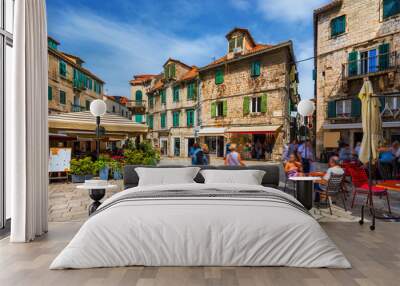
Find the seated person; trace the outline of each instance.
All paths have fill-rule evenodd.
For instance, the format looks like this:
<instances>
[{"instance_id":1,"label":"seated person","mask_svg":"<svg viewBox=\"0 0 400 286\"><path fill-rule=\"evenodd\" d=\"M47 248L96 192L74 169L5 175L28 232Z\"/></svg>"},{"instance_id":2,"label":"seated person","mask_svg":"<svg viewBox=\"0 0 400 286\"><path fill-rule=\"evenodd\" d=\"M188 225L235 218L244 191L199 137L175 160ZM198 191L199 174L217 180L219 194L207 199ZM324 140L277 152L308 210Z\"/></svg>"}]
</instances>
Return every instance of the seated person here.
<instances>
[{"instance_id":1,"label":"seated person","mask_svg":"<svg viewBox=\"0 0 400 286\"><path fill-rule=\"evenodd\" d=\"M352 159L352 152L350 147L349 144L344 144L342 148L340 149L339 154L339 159L342 161L351 161Z\"/></svg>"},{"instance_id":2,"label":"seated person","mask_svg":"<svg viewBox=\"0 0 400 286\"><path fill-rule=\"evenodd\" d=\"M289 158L285 165L285 173L286 173L288 177L292 177L296 176L301 175L302 169L302 165L299 161L295 154L291 153L293 154L290 154Z\"/></svg>"},{"instance_id":3,"label":"seated person","mask_svg":"<svg viewBox=\"0 0 400 286\"><path fill-rule=\"evenodd\" d=\"M332 156L329 160L329 164L328 162L329 167L322 179L318 181L318 184L316 184L315 189L325 191L329 180L332 174L339 175L344 175L344 171L339 164L339 157L335 156ZM320 198L318 193L316 193L315 202L319 202Z\"/></svg>"}]
</instances>

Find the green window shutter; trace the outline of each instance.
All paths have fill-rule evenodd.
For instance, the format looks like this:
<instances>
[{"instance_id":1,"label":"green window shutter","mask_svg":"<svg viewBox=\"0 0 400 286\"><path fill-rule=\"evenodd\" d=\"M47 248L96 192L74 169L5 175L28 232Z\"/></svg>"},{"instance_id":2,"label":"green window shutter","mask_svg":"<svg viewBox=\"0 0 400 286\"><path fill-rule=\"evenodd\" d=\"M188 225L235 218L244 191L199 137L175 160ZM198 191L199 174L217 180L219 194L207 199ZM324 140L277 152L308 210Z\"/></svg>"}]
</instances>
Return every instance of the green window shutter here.
<instances>
[{"instance_id":1,"label":"green window shutter","mask_svg":"<svg viewBox=\"0 0 400 286\"><path fill-rule=\"evenodd\" d=\"M352 99L351 108L351 116L354 117L360 117L361 115L361 102L359 98L354 98Z\"/></svg>"},{"instance_id":2,"label":"green window shutter","mask_svg":"<svg viewBox=\"0 0 400 286\"><path fill-rule=\"evenodd\" d=\"M384 109L386 104L386 98L384 96L380 96L382 97L379 97L380 105L380 111L381 113Z\"/></svg>"},{"instance_id":3,"label":"green window shutter","mask_svg":"<svg viewBox=\"0 0 400 286\"><path fill-rule=\"evenodd\" d=\"M353 51L348 54L348 72L349 76L354 76L358 74L358 53L357 51Z\"/></svg>"},{"instance_id":4,"label":"green window shutter","mask_svg":"<svg viewBox=\"0 0 400 286\"><path fill-rule=\"evenodd\" d=\"M389 45L388 43L384 43L384 44L379 45L379 66L380 72L389 68Z\"/></svg>"},{"instance_id":5,"label":"green window shutter","mask_svg":"<svg viewBox=\"0 0 400 286\"><path fill-rule=\"evenodd\" d=\"M344 15L331 20L331 36L334 37L339 35L345 33L346 29L346 16Z\"/></svg>"},{"instance_id":6,"label":"green window shutter","mask_svg":"<svg viewBox=\"0 0 400 286\"><path fill-rule=\"evenodd\" d=\"M336 101L331 101L329 102L328 103L328 118L336 118Z\"/></svg>"},{"instance_id":7,"label":"green window shutter","mask_svg":"<svg viewBox=\"0 0 400 286\"><path fill-rule=\"evenodd\" d=\"M164 69L164 76L167 80L169 77L169 66L165 66Z\"/></svg>"},{"instance_id":8,"label":"green window shutter","mask_svg":"<svg viewBox=\"0 0 400 286\"><path fill-rule=\"evenodd\" d=\"M229 52L233 52L233 51L235 47L235 38L231 38L229 41Z\"/></svg>"},{"instance_id":9,"label":"green window shutter","mask_svg":"<svg viewBox=\"0 0 400 286\"><path fill-rule=\"evenodd\" d=\"M261 97L261 111L262 113L266 113L267 111L267 95L265 94L264 93Z\"/></svg>"},{"instance_id":10,"label":"green window shutter","mask_svg":"<svg viewBox=\"0 0 400 286\"><path fill-rule=\"evenodd\" d=\"M196 83L192 82L187 85L187 99L190 100L194 100L195 98L195 84Z\"/></svg>"},{"instance_id":11,"label":"green window shutter","mask_svg":"<svg viewBox=\"0 0 400 286\"><path fill-rule=\"evenodd\" d=\"M224 100L223 103L223 116L226 117L227 116L228 108L227 104L227 100Z\"/></svg>"},{"instance_id":12,"label":"green window shutter","mask_svg":"<svg viewBox=\"0 0 400 286\"><path fill-rule=\"evenodd\" d=\"M193 127L194 125L194 110L190 109L192 110L187 110L187 114L186 112L187 118L187 127Z\"/></svg>"},{"instance_id":13,"label":"green window shutter","mask_svg":"<svg viewBox=\"0 0 400 286\"><path fill-rule=\"evenodd\" d=\"M317 78L317 71L314 69L312 73L313 80L315 81Z\"/></svg>"},{"instance_id":14,"label":"green window shutter","mask_svg":"<svg viewBox=\"0 0 400 286\"><path fill-rule=\"evenodd\" d=\"M211 118L215 118L216 116L217 107L216 102L212 102L211 105Z\"/></svg>"},{"instance_id":15,"label":"green window shutter","mask_svg":"<svg viewBox=\"0 0 400 286\"><path fill-rule=\"evenodd\" d=\"M166 104L166 91L167 90L163 89L161 91L160 89L160 94L161 104Z\"/></svg>"},{"instance_id":16,"label":"green window shutter","mask_svg":"<svg viewBox=\"0 0 400 286\"><path fill-rule=\"evenodd\" d=\"M244 115L248 115L250 112L250 98L251 97L247 96L243 98L243 113Z\"/></svg>"},{"instance_id":17,"label":"green window shutter","mask_svg":"<svg viewBox=\"0 0 400 286\"><path fill-rule=\"evenodd\" d=\"M143 121L143 115L141 114L136 114L135 117L135 122L138 123L142 123Z\"/></svg>"},{"instance_id":18,"label":"green window shutter","mask_svg":"<svg viewBox=\"0 0 400 286\"><path fill-rule=\"evenodd\" d=\"M397 0L383 0L383 18L385 19L392 16L397 14L400 13L400 2Z\"/></svg>"},{"instance_id":19,"label":"green window shutter","mask_svg":"<svg viewBox=\"0 0 400 286\"><path fill-rule=\"evenodd\" d=\"M135 94L135 101L138 102L142 102L143 95L141 90L137 90Z\"/></svg>"},{"instance_id":20,"label":"green window shutter","mask_svg":"<svg viewBox=\"0 0 400 286\"><path fill-rule=\"evenodd\" d=\"M154 123L154 119L153 115L149 115L148 118L148 125L150 129L153 129Z\"/></svg>"},{"instance_id":21,"label":"green window shutter","mask_svg":"<svg viewBox=\"0 0 400 286\"><path fill-rule=\"evenodd\" d=\"M256 77L260 75L260 65L261 67L260 61L255 61L251 63L251 75L252 77Z\"/></svg>"},{"instance_id":22,"label":"green window shutter","mask_svg":"<svg viewBox=\"0 0 400 286\"><path fill-rule=\"evenodd\" d=\"M175 86L173 89L173 102L179 102L179 86Z\"/></svg>"},{"instance_id":23,"label":"green window shutter","mask_svg":"<svg viewBox=\"0 0 400 286\"><path fill-rule=\"evenodd\" d=\"M59 94L60 96L60 104L66 104L66 93L63 91L61 89Z\"/></svg>"},{"instance_id":24,"label":"green window shutter","mask_svg":"<svg viewBox=\"0 0 400 286\"><path fill-rule=\"evenodd\" d=\"M223 71L224 70L220 69L216 71L215 76L215 84L222 84L224 81L224 76Z\"/></svg>"},{"instance_id":25,"label":"green window shutter","mask_svg":"<svg viewBox=\"0 0 400 286\"><path fill-rule=\"evenodd\" d=\"M59 71L60 75L64 76L65 77L67 72L65 71L67 71L66 68L66 63L64 61L60 60L59 63Z\"/></svg>"},{"instance_id":26,"label":"green window shutter","mask_svg":"<svg viewBox=\"0 0 400 286\"><path fill-rule=\"evenodd\" d=\"M48 86L48 100L51 101L53 96L52 93L52 87L50 86Z\"/></svg>"},{"instance_id":27,"label":"green window shutter","mask_svg":"<svg viewBox=\"0 0 400 286\"><path fill-rule=\"evenodd\" d=\"M197 98L198 86L196 80L194 83L193 81L193 100L197 100Z\"/></svg>"},{"instance_id":28,"label":"green window shutter","mask_svg":"<svg viewBox=\"0 0 400 286\"><path fill-rule=\"evenodd\" d=\"M161 123L161 127L162 129L166 128L166 115L165 113L161 113L160 119Z\"/></svg>"},{"instance_id":29,"label":"green window shutter","mask_svg":"<svg viewBox=\"0 0 400 286\"><path fill-rule=\"evenodd\" d=\"M175 111L173 114L173 127L179 127L180 123L179 122L180 113L179 111Z\"/></svg>"},{"instance_id":30,"label":"green window shutter","mask_svg":"<svg viewBox=\"0 0 400 286\"><path fill-rule=\"evenodd\" d=\"M86 110L90 110L90 106L91 102L88 100L85 101L85 106Z\"/></svg>"}]
</instances>

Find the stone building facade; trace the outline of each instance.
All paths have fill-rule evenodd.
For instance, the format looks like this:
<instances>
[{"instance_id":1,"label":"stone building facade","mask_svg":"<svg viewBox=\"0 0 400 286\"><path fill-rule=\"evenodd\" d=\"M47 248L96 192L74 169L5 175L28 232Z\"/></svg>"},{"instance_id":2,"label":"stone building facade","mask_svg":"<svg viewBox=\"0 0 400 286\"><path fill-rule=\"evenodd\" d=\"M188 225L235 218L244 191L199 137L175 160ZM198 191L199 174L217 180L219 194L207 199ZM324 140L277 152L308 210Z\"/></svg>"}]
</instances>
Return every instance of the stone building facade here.
<instances>
[{"instance_id":1,"label":"stone building facade","mask_svg":"<svg viewBox=\"0 0 400 286\"><path fill-rule=\"evenodd\" d=\"M146 119L149 129L147 137L152 143L156 147L160 149L161 155L165 156L184 157L188 157L190 148L195 142L195 137L194 128L197 116L196 113L197 104L198 74L197 67L193 66L189 66L182 62L174 59L168 59L166 63L163 65L164 71L157 75L138 75L130 82L131 86L131 107L138 105L145 95L147 101L142 103L145 107ZM139 120L143 120L143 112L137 111L135 115Z\"/></svg>"},{"instance_id":2,"label":"stone building facade","mask_svg":"<svg viewBox=\"0 0 400 286\"><path fill-rule=\"evenodd\" d=\"M103 98L103 89L104 81L90 71L83 67L83 60L76 56L68 54L59 50L59 42L49 36L48 38L48 97L49 114L69 112L78 112L88 110L90 106L90 102L94 100Z\"/></svg>"},{"instance_id":3,"label":"stone building facade","mask_svg":"<svg viewBox=\"0 0 400 286\"><path fill-rule=\"evenodd\" d=\"M316 126L316 143L317 155L334 147L339 139L353 146L362 139L361 114L361 104L357 96L365 79L369 79L372 82L375 94L380 96L384 135L387 141L400 140L400 97L392 96L400 94L400 76L398 72L398 52L400 45L400 6L399 1L391 0L336 0L314 11L315 59L315 98L317 103Z\"/></svg>"},{"instance_id":4,"label":"stone building facade","mask_svg":"<svg viewBox=\"0 0 400 286\"><path fill-rule=\"evenodd\" d=\"M281 159L284 144L296 135L289 129L294 119L289 116L299 101L299 95L297 91L298 80L292 44L291 41L275 45L257 44L247 29L235 28L226 35L227 41L227 55L198 70L201 83L200 92L200 105L201 119L199 135L200 142L208 145L210 152L216 156L222 157L226 154L226 143L237 143L239 151L247 159Z\"/></svg>"}]
</instances>

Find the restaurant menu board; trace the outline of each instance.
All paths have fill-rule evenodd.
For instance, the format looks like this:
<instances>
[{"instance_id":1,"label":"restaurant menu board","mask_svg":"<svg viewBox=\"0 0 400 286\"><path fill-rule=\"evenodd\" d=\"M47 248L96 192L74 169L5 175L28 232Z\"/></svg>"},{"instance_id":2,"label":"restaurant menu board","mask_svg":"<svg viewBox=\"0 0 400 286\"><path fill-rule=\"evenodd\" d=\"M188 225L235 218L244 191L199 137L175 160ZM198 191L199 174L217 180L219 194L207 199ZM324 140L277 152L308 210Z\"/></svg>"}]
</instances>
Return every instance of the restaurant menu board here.
<instances>
[{"instance_id":1,"label":"restaurant menu board","mask_svg":"<svg viewBox=\"0 0 400 286\"><path fill-rule=\"evenodd\" d=\"M51 172L65 172L69 171L70 167L71 155L71 148L50 148L49 163L48 171Z\"/></svg>"}]
</instances>

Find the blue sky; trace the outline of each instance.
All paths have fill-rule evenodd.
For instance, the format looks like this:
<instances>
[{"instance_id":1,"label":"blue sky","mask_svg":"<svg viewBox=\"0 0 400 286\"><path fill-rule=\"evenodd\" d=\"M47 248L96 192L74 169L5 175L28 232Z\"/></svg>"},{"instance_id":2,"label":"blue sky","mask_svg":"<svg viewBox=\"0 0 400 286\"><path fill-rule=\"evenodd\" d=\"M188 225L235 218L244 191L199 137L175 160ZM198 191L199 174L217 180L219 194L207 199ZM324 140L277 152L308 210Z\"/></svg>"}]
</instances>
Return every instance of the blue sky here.
<instances>
[{"instance_id":1,"label":"blue sky","mask_svg":"<svg viewBox=\"0 0 400 286\"><path fill-rule=\"evenodd\" d=\"M107 94L129 96L129 81L134 74L151 73L159 73L168 57L176 58L190 65L202 66L226 53L227 46L225 34L234 27L248 28L257 42L273 44L293 39L297 60L304 59L313 56L313 39L312 10L330 1L326 0L173 0L116 0L110 1L88 0L47 0L48 17L48 33L61 42L60 50L79 56L86 61L85 65L105 81ZM298 65L300 73L300 91L303 98L313 97L313 84L312 77L313 61L307 61Z\"/></svg>"}]
</instances>

